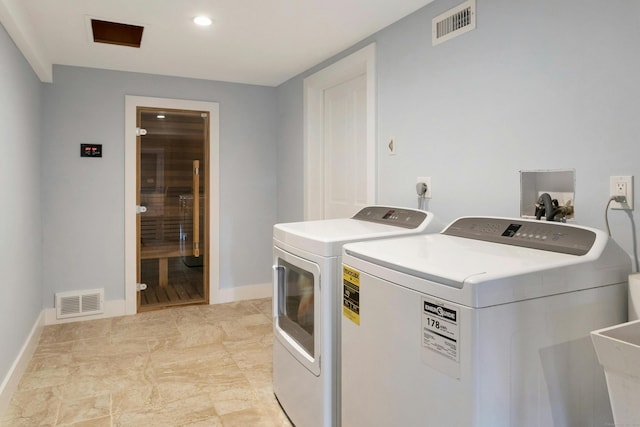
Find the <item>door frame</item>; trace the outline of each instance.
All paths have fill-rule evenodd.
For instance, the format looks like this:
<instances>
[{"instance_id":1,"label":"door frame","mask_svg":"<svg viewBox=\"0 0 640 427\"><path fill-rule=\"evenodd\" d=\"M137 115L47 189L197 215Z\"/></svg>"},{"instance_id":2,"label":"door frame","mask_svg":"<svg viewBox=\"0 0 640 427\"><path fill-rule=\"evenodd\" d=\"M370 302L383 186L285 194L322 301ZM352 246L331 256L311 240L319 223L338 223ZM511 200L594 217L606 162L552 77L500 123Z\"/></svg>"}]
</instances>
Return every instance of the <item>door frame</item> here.
<instances>
[{"instance_id":1,"label":"door frame","mask_svg":"<svg viewBox=\"0 0 640 427\"><path fill-rule=\"evenodd\" d=\"M136 274L137 270L136 241L137 237L136 216L136 184L137 176L136 162L137 158L136 149L136 131L137 107L145 107L202 111L208 112L209 120L209 238L209 305L219 300L219 103L209 102L162 98L145 97L126 95L125 100L125 249L125 314L137 314Z\"/></svg>"},{"instance_id":2,"label":"door frame","mask_svg":"<svg viewBox=\"0 0 640 427\"><path fill-rule=\"evenodd\" d=\"M366 79L366 142L367 152L365 161L367 165L367 204L375 204L377 188L376 177L376 90L375 67L375 42L304 79L304 111L303 115L304 151L304 220L311 220L324 219L324 91L330 88L364 74Z\"/></svg>"}]
</instances>

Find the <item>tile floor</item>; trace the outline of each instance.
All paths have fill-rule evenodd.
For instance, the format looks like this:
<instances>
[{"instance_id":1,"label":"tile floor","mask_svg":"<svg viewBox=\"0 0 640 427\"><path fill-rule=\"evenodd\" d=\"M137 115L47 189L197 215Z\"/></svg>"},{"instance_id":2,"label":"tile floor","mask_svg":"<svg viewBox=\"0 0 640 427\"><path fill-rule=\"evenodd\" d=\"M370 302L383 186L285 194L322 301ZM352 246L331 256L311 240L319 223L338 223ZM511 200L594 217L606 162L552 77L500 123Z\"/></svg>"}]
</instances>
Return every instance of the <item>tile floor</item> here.
<instances>
[{"instance_id":1,"label":"tile floor","mask_svg":"<svg viewBox=\"0 0 640 427\"><path fill-rule=\"evenodd\" d=\"M291 426L274 397L272 390L272 343L271 298L219 305L179 307L130 316L46 326L32 360L13 397L9 409L0 422L1 426L160 426L287 427Z\"/></svg>"}]
</instances>

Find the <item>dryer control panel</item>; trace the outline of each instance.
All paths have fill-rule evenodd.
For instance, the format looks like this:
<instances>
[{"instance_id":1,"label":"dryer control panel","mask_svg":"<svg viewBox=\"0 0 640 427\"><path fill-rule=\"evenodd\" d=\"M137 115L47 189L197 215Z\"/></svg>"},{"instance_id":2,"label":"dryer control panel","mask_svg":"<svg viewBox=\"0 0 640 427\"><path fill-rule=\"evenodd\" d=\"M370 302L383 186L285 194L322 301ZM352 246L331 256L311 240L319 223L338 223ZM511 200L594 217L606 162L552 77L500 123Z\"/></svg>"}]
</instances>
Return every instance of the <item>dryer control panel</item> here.
<instances>
[{"instance_id":1,"label":"dryer control panel","mask_svg":"<svg viewBox=\"0 0 640 427\"><path fill-rule=\"evenodd\" d=\"M511 245L531 248L575 255L584 255L589 252L595 241L597 235L590 230L570 225L544 221L527 221L515 219L478 217L464 217L458 219L445 229L442 234Z\"/></svg>"},{"instance_id":2,"label":"dryer control panel","mask_svg":"<svg viewBox=\"0 0 640 427\"><path fill-rule=\"evenodd\" d=\"M378 206L369 206L362 209L351 218L353 219L378 223L412 229L418 228L427 218L428 213L424 211L401 208Z\"/></svg>"}]
</instances>

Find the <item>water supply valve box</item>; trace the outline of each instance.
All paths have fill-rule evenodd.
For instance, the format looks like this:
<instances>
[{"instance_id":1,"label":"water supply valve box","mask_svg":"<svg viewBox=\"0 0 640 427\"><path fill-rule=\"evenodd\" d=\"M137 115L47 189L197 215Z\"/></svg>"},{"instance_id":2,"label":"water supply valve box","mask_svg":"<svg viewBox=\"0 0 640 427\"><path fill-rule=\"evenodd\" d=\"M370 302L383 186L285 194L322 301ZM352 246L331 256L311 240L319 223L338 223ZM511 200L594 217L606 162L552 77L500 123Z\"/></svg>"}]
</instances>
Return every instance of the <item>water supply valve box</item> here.
<instances>
[{"instance_id":1,"label":"water supply valve box","mask_svg":"<svg viewBox=\"0 0 640 427\"><path fill-rule=\"evenodd\" d=\"M556 221L573 221L575 214L574 210L575 198L575 170L570 170L542 170L520 171L520 217L525 218L535 219L537 216L536 206L541 196L545 193L549 194L554 205L561 209L557 210L558 214L554 217ZM545 219L544 214L541 219Z\"/></svg>"}]
</instances>

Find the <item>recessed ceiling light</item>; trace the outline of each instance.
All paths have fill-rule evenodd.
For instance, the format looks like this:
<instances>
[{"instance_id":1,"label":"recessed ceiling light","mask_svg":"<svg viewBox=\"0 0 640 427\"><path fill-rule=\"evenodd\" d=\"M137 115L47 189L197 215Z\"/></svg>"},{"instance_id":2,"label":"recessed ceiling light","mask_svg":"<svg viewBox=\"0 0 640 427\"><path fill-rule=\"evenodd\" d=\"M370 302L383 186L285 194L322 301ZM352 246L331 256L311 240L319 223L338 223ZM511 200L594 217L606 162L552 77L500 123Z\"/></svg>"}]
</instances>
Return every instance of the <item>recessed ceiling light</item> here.
<instances>
[{"instance_id":1,"label":"recessed ceiling light","mask_svg":"<svg viewBox=\"0 0 640 427\"><path fill-rule=\"evenodd\" d=\"M166 116L162 113L160 113L157 115L157 119L164 119L165 117Z\"/></svg>"},{"instance_id":2,"label":"recessed ceiling light","mask_svg":"<svg viewBox=\"0 0 640 427\"><path fill-rule=\"evenodd\" d=\"M204 16L198 16L193 19L193 21L194 23L201 26L208 26L212 24L212 20L208 17Z\"/></svg>"}]
</instances>

